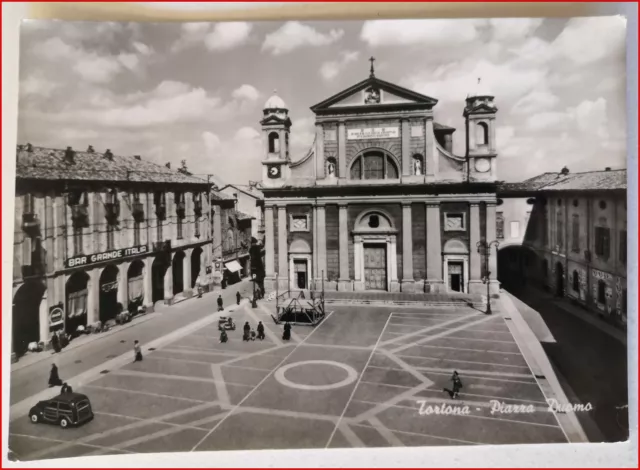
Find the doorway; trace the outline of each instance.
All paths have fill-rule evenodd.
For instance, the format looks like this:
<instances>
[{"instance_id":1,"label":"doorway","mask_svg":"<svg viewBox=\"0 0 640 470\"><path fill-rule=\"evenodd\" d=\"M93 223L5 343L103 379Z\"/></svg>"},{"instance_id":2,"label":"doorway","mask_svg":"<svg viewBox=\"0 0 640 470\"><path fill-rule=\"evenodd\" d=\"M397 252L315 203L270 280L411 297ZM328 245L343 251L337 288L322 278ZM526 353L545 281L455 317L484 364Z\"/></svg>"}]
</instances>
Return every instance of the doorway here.
<instances>
[{"instance_id":1,"label":"doorway","mask_svg":"<svg viewBox=\"0 0 640 470\"><path fill-rule=\"evenodd\" d=\"M19 288L14 297L13 304L13 314L12 334L13 350L19 357L27 351L29 343L40 341L40 309L46 306L46 300L44 296L46 289L45 285L38 281L27 281L24 285Z\"/></svg>"},{"instance_id":2,"label":"doorway","mask_svg":"<svg viewBox=\"0 0 640 470\"><path fill-rule=\"evenodd\" d=\"M387 265L386 261L387 249L386 245L368 245L364 244L364 263L365 285L365 290L387 290Z\"/></svg>"},{"instance_id":3,"label":"doorway","mask_svg":"<svg viewBox=\"0 0 640 470\"><path fill-rule=\"evenodd\" d=\"M300 260L294 259L294 280L296 288L301 289L308 289L308 271L307 260Z\"/></svg>"},{"instance_id":4,"label":"doorway","mask_svg":"<svg viewBox=\"0 0 640 470\"><path fill-rule=\"evenodd\" d=\"M463 275L464 262L450 261L448 264L448 276L449 290L452 292L457 292L461 293L464 292L464 273Z\"/></svg>"},{"instance_id":5,"label":"doorway","mask_svg":"<svg viewBox=\"0 0 640 470\"><path fill-rule=\"evenodd\" d=\"M114 319L124 306L119 306L117 298L118 288L118 278L119 272L117 267L113 265L108 265L103 271L100 277L99 286L99 319L103 324L110 320Z\"/></svg>"}]
</instances>

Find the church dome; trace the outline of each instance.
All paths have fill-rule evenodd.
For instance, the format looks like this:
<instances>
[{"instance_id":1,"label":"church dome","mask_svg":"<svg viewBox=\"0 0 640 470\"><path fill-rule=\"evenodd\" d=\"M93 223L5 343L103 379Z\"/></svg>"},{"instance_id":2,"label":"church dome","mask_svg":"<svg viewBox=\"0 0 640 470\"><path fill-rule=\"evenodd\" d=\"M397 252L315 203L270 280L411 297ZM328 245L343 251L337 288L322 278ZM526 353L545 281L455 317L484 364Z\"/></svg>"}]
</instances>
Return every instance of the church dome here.
<instances>
[{"instance_id":1,"label":"church dome","mask_svg":"<svg viewBox=\"0 0 640 470\"><path fill-rule=\"evenodd\" d=\"M287 106L285 102L278 96L275 90L272 96L267 100L264 106L264 110L271 109L281 109L286 110Z\"/></svg>"}]
</instances>

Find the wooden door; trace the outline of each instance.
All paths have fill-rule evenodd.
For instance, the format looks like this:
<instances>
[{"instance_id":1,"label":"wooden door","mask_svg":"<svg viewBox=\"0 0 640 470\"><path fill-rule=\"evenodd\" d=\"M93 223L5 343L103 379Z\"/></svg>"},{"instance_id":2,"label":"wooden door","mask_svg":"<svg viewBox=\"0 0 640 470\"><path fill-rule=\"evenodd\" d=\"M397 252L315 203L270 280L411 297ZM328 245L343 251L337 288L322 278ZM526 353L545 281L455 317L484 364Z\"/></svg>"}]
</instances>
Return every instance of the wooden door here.
<instances>
[{"instance_id":1,"label":"wooden door","mask_svg":"<svg viewBox=\"0 0 640 470\"><path fill-rule=\"evenodd\" d=\"M387 277L386 254L386 246L382 245L373 245L369 246L365 245L364 250L365 290L387 290Z\"/></svg>"},{"instance_id":2,"label":"wooden door","mask_svg":"<svg viewBox=\"0 0 640 470\"><path fill-rule=\"evenodd\" d=\"M463 262L448 262L449 290L453 292L464 292L463 285L464 280L463 277Z\"/></svg>"}]
</instances>

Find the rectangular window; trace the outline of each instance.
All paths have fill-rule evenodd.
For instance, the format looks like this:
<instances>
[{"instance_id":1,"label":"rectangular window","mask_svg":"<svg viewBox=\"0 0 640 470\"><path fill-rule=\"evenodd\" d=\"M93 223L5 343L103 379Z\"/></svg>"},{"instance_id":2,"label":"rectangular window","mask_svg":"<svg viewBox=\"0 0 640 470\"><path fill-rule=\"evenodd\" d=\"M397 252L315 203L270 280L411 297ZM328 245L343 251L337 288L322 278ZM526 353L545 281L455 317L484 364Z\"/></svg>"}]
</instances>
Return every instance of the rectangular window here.
<instances>
[{"instance_id":1,"label":"rectangular window","mask_svg":"<svg viewBox=\"0 0 640 470\"><path fill-rule=\"evenodd\" d=\"M627 232L627 230L620 231L619 238L619 261L624 264L626 264L627 260Z\"/></svg>"},{"instance_id":2,"label":"rectangular window","mask_svg":"<svg viewBox=\"0 0 640 470\"><path fill-rule=\"evenodd\" d=\"M177 239L182 239L183 237L183 226L182 219L178 217L177 220Z\"/></svg>"},{"instance_id":3,"label":"rectangular window","mask_svg":"<svg viewBox=\"0 0 640 470\"><path fill-rule=\"evenodd\" d=\"M73 239L74 255L82 254L83 252L83 228L79 227L75 227L74 230L73 235Z\"/></svg>"},{"instance_id":4,"label":"rectangular window","mask_svg":"<svg viewBox=\"0 0 640 470\"><path fill-rule=\"evenodd\" d=\"M115 233L114 226L110 225L107 225L107 250L113 250L115 246Z\"/></svg>"},{"instance_id":5,"label":"rectangular window","mask_svg":"<svg viewBox=\"0 0 640 470\"><path fill-rule=\"evenodd\" d=\"M519 226L519 222L517 221L514 221L510 222L510 238L519 238L520 234Z\"/></svg>"},{"instance_id":6,"label":"rectangular window","mask_svg":"<svg viewBox=\"0 0 640 470\"><path fill-rule=\"evenodd\" d=\"M580 244L579 240L580 230L580 226L579 215L575 214L572 217L572 239L571 248L573 252L580 252Z\"/></svg>"},{"instance_id":7,"label":"rectangular window","mask_svg":"<svg viewBox=\"0 0 640 470\"><path fill-rule=\"evenodd\" d=\"M562 250L564 247L564 230L562 214L559 212L556 217L556 243L558 250Z\"/></svg>"},{"instance_id":8,"label":"rectangular window","mask_svg":"<svg viewBox=\"0 0 640 470\"><path fill-rule=\"evenodd\" d=\"M595 227L595 251L596 255L602 258L607 259L610 254L610 229L606 227Z\"/></svg>"},{"instance_id":9,"label":"rectangular window","mask_svg":"<svg viewBox=\"0 0 640 470\"><path fill-rule=\"evenodd\" d=\"M199 238L200 236L200 222L198 217L195 218L194 227L194 234L196 238Z\"/></svg>"},{"instance_id":10,"label":"rectangular window","mask_svg":"<svg viewBox=\"0 0 640 470\"><path fill-rule=\"evenodd\" d=\"M133 233L134 237L134 245L140 245L141 241L140 238L140 222L136 221L134 221Z\"/></svg>"},{"instance_id":11,"label":"rectangular window","mask_svg":"<svg viewBox=\"0 0 640 470\"><path fill-rule=\"evenodd\" d=\"M504 239L504 223L503 212L497 212L496 215L496 235L497 239Z\"/></svg>"}]
</instances>

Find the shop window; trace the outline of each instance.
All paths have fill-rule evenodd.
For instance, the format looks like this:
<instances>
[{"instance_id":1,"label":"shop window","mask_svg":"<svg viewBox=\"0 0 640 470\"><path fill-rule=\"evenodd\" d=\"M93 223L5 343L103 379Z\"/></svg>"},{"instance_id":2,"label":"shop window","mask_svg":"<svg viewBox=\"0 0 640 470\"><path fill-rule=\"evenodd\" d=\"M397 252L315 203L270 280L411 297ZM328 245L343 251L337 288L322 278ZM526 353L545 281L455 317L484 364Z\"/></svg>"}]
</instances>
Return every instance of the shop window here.
<instances>
[{"instance_id":1,"label":"shop window","mask_svg":"<svg viewBox=\"0 0 640 470\"><path fill-rule=\"evenodd\" d=\"M574 270L572 273L572 290L575 292L579 292L579 276L577 270Z\"/></svg>"},{"instance_id":2,"label":"shop window","mask_svg":"<svg viewBox=\"0 0 640 470\"><path fill-rule=\"evenodd\" d=\"M597 302L600 304L605 304L606 302L606 285L604 281L603 280L599 280L597 286Z\"/></svg>"}]
</instances>

